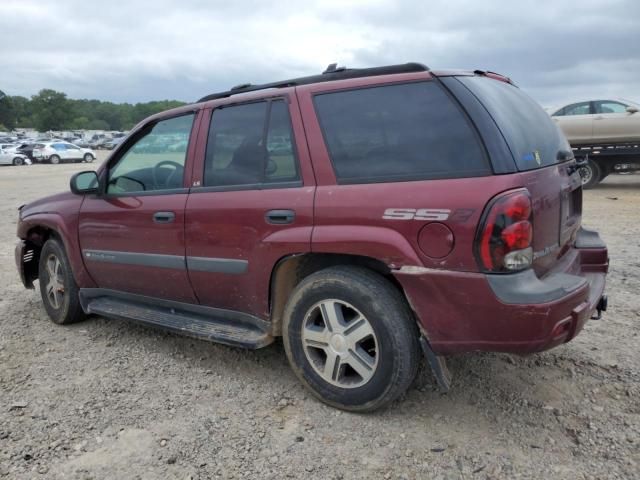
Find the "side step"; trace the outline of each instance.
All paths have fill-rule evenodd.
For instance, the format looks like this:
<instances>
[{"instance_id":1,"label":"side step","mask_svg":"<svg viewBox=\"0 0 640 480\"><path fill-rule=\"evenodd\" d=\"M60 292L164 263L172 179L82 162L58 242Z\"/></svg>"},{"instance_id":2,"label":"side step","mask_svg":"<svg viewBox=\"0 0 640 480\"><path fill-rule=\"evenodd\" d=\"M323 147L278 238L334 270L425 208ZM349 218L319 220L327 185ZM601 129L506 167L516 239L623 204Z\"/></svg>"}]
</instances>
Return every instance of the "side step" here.
<instances>
[{"instance_id":1,"label":"side step","mask_svg":"<svg viewBox=\"0 0 640 480\"><path fill-rule=\"evenodd\" d=\"M100 315L105 317L128 320L151 326L157 327L183 335L242 348L257 349L268 345L274 341L270 333L270 323L245 313L194 305L103 289L80 289L80 302L85 313Z\"/></svg>"}]
</instances>

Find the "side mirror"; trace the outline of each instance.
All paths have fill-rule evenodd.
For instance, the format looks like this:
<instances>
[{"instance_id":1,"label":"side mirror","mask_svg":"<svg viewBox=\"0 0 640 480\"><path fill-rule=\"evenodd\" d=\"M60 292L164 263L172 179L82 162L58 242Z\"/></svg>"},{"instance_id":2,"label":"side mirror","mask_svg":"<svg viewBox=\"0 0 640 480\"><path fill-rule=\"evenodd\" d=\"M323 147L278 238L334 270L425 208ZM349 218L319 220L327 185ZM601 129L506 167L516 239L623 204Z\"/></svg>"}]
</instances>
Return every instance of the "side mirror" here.
<instances>
[{"instance_id":1,"label":"side mirror","mask_svg":"<svg viewBox=\"0 0 640 480\"><path fill-rule=\"evenodd\" d=\"M89 194L98 192L99 181L96 171L83 171L72 176L70 182L70 188L72 193L79 195Z\"/></svg>"},{"instance_id":2,"label":"side mirror","mask_svg":"<svg viewBox=\"0 0 640 480\"><path fill-rule=\"evenodd\" d=\"M638 108L634 106L628 106L627 108L626 106L626 111L631 114L638 112Z\"/></svg>"}]
</instances>

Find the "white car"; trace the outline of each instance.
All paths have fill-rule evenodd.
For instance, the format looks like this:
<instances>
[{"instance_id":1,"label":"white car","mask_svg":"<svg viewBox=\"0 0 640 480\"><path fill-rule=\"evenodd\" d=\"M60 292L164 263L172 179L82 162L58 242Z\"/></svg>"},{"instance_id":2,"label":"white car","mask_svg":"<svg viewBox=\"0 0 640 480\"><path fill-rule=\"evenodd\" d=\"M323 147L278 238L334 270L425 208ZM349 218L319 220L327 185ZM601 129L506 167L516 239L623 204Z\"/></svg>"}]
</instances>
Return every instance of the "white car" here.
<instances>
[{"instance_id":1,"label":"white car","mask_svg":"<svg viewBox=\"0 0 640 480\"><path fill-rule=\"evenodd\" d=\"M71 161L78 162L82 161L89 162L93 162L97 156L93 150L86 148L82 148L68 142L62 141L51 141L36 144L32 156L39 161L47 161L53 164L57 164L63 161Z\"/></svg>"},{"instance_id":2,"label":"white car","mask_svg":"<svg viewBox=\"0 0 640 480\"><path fill-rule=\"evenodd\" d=\"M4 145L0 145L0 165L22 165L31 163L26 155L19 153L12 149L6 149Z\"/></svg>"}]
</instances>

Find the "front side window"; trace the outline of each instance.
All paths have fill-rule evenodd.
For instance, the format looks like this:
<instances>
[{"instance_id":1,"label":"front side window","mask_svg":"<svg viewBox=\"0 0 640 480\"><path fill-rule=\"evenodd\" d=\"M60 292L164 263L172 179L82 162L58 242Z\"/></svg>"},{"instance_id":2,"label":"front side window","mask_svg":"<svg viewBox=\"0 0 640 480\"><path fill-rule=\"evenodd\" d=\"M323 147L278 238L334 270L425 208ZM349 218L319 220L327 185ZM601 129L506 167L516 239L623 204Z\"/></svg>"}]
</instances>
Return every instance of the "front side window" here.
<instances>
[{"instance_id":1,"label":"front side window","mask_svg":"<svg viewBox=\"0 0 640 480\"><path fill-rule=\"evenodd\" d=\"M168 190L182 188L188 143L194 118L194 113L160 121L150 126L146 132L131 145L109 171L107 192L111 194L121 194Z\"/></svg>"},{"instance_id":2,"label":"front side window","mask_svg":"<svg viewBox=\"0 0 640 480\"><path fill-rule=\"evenodd\" d=\"M267 101L217 108L212 115L205 160L204 185L209 187L261 185L295 181L299 180L292 130L287 104L282 100Z\"/></svg>"},{"instance_id":3,"label":"front side window","mask_svg":"<svg viewBox=\"0 0 640 480\"><path fill-rule=\"evenodd\" d=\"M626 112L627 105L614 101L595 101L595 112L598 114L624 113Z\"/></svg>"},{"instance_id":4,"label":"front side window","mask_svg":"<svg viewBox=\"0 0 640 480\"><path fill-rule=\"evenodd\" d=\"M565 107L555 114L555 116L569 116L582 115L586 115L590 114L590 102L583 102L574 104Z\"/></svg>"},{"instance_id":5,"label":"front side window","mask_svg":"<svg viewBox=\"0 0 640 480\"><path fill-rule=\"evenodd\" d=\"M334 169L339 183L366 183L477 176L490 174L490 169L478 136L462 111L439 85L434 82L417 82L407 84L383 86L320 94L314 96L314 102Z\"/></svg>"}]
</instances>

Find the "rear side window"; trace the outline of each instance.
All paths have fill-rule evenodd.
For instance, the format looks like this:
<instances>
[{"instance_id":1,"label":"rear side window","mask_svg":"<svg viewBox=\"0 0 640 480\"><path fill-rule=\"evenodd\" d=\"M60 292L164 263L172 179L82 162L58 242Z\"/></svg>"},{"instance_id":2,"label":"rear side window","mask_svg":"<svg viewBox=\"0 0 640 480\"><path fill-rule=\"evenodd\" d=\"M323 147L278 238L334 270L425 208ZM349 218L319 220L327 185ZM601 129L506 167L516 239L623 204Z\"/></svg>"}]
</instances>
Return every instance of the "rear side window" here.
<instances>
[{"instance_id":1,"label":"rear side window","mask_svg":"<svg viewBox=\"0 0 640 480\"><path fill-rule=\"evenodd\" d=\"M559 163L560 159L572 159L572 150L563 134L550 117L537 103L518 88L508 83L481 76L468 77L457 77L482 103L493 118L504 137L513 155L519 170L529 170Z\"/></svg>"},{"instance_id":2,"label":"rear side window","mask_svg":"<svg viewBox=\"0 0 640 480\"><path fill-rule=\"evenodd\" d=\"M315 106L337 178L339 183L365 183L463 177L489 175L490 171L483 147L474 129L458 106L436 82L417 82L408 84L391 85L320 94L314 97Z\"/></svg>"}]
</instances>

